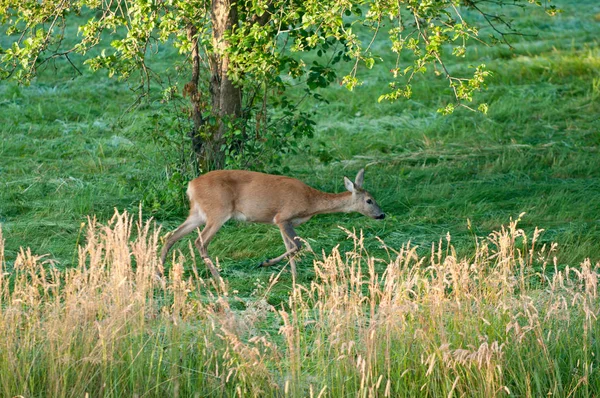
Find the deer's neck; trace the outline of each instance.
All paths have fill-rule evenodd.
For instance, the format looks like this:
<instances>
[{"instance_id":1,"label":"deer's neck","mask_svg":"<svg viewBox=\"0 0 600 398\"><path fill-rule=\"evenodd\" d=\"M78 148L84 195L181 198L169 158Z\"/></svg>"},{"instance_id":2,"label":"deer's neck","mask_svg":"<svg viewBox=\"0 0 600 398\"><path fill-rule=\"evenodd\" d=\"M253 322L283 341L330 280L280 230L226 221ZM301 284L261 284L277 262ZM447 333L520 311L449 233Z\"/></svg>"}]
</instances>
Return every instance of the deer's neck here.
<instances>
[{"instance_id":1,"label":"deer's neck","mask_svg":"<svg viewBox=\"0 0 600 398\"><path fill-rule=\"evenodd\" d=\"M313 214L335 213L352 211L351 207L352 201L352 193L346 192L335 194L318 191L318 193L313 198Z\"/></svg>"}]
</instances>

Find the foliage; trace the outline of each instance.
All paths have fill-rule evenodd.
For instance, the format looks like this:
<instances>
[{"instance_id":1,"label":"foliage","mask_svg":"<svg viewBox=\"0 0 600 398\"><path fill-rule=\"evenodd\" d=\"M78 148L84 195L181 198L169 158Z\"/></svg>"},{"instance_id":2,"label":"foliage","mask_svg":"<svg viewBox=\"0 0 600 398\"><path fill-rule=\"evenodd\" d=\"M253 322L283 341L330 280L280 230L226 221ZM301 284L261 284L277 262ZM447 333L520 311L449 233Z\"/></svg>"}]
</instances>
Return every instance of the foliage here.
<instances>
[{"instance_id":1,"label":"foliage","mask_svg":"<svg viewBox=\"0 0 600 398\"><path fill-rule=\"evenodd\" d=\"M351 90L361 84L361 71L367 71L393 53L396 59L387 65L389 90L379 96L379 101L412 97L414 78L431 70L444 77L456 101L438 109L443 113L451 113L457 105L469 107L475 92L483 88L490 73L483 64L470 66L465 70L451 71L447 66L448 58L463 58L468 54L469 42L508 43L507 36L517 34L507 17L502 14L503 7L523 7L533 2L529 0L449 0L357 1L321 0L296 1L282 0L251 0L235 3L200 0L149 1L145 0L55 0L42 3L4 0L0 3L0 19L3 31L12 39L1 48L0 77L11 77L21 82L29 82L41 67L57 57L65 57L70 63L73 54L82 54L91 70L105 69L110 76L137 80L135 87L143 93L151 92L152 82L158 82L165 92L177 92L189 97L191 103L188 112L195 125L191 133L197 154L209 145L208 151L225 153L228 167L241 167L256 155L274 152L267 144L272 141L282 144L286 150L294 150L297 141L288 138L312 134L311 122L304 112L289 118L288 112L295 112L297 104L285 95L291 85L303 85L307 96L321 98L318 90L338 81ZM162 51L165 46L177 49L191 79L187 83L167 78L168 71L152 68L152 55ZM67 29L70 19L78 15L78 40ZM272 107L279 107L287 120L283 124L273 120ZM479 32L487 24L494 30L488 37L482 37ZM383 31L387 37L387 45L376 38ZM238 97L242 97L240 105L225 105ZM476 109L485 113L488 106L483 102ZM547 6L548 13L557 14L556 6ZM92 50L102 43L111 43L97 51ZM226 166L223 161L216 159L216 167Z\"/></svg>"},{"instance_id":2,"label":"foliage","mask_svg":"<svg viewBox=\"0 0 600 398\"><path fill-rule=\"evenodd\" d=\"M469 40L506 40L506 36L518 32L497 30L486 38L479 38L479 27L466 21L475 9L491 26L512 27L496 7L521 7L533 1L517 0L474 1L468 0L376 2L363 0L351 2L329 1L248 1L238 4L239 22L227 35L228 48L217 49L211 35L211 2L206 0L161 2L133 1L106 2L97 0L46 2L43 7L33 3L4 0L2 19L6 33L14 38L12 44L3 50L3 73L28 82L35 74L38 67L50 58L39 59L48 52L50 57L67 56L71 53L85 54L106 38L102 34L110 31L110 50L91 57L86 62L92 70L106 69L109 74L127 78L134 74L139 75L142 84L149 84L151 77L158 77L146 64L148 56L163 43L168 43L189 57L195 42L199 44L207 58L210 53L227 51L230 55L229 77L249 91L264 89L284 89L283 77L307 76L307 86L312 89L326 86L337 78L338 73L332 66L343 60L352 61L353 67L340 79L350 90L361 82L357 77L360 67L370 69L383 55L372 46L380 30L387 30L390 47L384 50L397 54L395 67L390 70L393 77L406 76L405 86L388 94L385 98L410 97L410 83L415 75L426 71L428 65L444 67L443 59L448 53L464 58ZM454 78L448 70L443 71L458 99L470 101L486 75L482 65L474 68L473 79ZM55 47L61 44L67 19L72 13L87 16L87 21L79 26L81 41L61 52ZM315 62L310 66L296 53L314 51L321 57L328 55L326 64ZM196 37L187 37L186 30L191 23L197 28ZM546 10L553 16L560 11L551 4ZM400 59L404 53L411 54L412 61Z\"/></svg>"}]
</instances>

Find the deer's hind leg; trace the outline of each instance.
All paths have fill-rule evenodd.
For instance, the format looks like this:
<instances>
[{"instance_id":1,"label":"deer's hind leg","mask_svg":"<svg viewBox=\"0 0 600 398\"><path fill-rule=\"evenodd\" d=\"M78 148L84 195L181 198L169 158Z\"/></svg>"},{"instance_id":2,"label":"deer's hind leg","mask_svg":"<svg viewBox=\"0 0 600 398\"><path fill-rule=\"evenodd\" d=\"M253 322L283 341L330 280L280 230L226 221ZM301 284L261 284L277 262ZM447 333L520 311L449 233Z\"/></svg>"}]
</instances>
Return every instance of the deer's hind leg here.
<instances>
[{"instance_id":1,"label":"deer's hind leg","mask_svg":"<svg viewBox=\"0 0 600 398\"><path fill-rule=\"evenodd\" d=\"M164 266L165 261L168 253L172 246L178 241L193 231L200 226L205 223L206 220L204 216L201 212L191 212L187 219L174 231L170 235L167 240L161 252L161 266ZM159 277L163 276L162 275L162 271L158 270Z\"/></svg>"},{"instance_id":2,"label":"deer's hind leg","mask_svg":"<svg viewBox=\"0 0 600 398\"><path fill-rule=\"evenodd\" d=\"M207 251L207 247L210 242L215 235L227 220L226 216L220 218L216 218L208 219L205 227L200 234L200 236L196 239L194 243L196 247L200 253L205 263L211 274L216 281L220 281L220 275L217 269L212 260L209 256Z\"/></svg>"}]
</instances>

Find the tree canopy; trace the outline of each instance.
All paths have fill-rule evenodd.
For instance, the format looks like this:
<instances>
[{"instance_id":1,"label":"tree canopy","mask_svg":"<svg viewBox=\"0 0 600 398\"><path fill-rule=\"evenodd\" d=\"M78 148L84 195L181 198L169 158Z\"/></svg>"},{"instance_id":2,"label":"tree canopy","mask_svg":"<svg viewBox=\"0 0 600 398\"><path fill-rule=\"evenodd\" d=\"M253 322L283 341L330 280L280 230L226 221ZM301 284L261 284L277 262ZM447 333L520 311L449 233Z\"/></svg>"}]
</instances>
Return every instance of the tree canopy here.
<instances>
[{"instance_id":1,"label":"tree canopy","mask_svg":"<svg viewBox=\"0 0 600 398\"><path fill-rule=\"evenodd\" d=\"M70 61L73 54L82 54L91 70L107 70L110 75L129 80L138 79L141 92L149 91L153 81L163 81L163 71L151 68L146 60L160 45L175 46L186 64L188 76L183 84L163 84L166 93L179 92L189 99L189 117L194 123L189 133L203 169L227 167L232 155L242 153L255 143L274 138L281 145L313 130L310 118L298 113L296 103L284 95L290 84L304 84L307 96L319 98L318 89L337 81L351 90L361 83L361 71L370 69L386 55L395 54L395 62L389 66L389 84L381 89L380 101L411 97L413 80L433 67L446 81L456 100L439 111L451 113L457 105L486 111L487 105L471 106L474 93L481 88L489 73L483 64L474 65L469 72L456 75L445 66L448 57L465 57L470 40L484 41L492 45L502 43L509 44L508 37L517 33L503 12L508 7L544 6L550 15L559 12L554 6L533 0L157 0L0 0L0 29L7 37L5 48L0 48L0 78L29 82L43 65L60 56ZM280 108L284 117L277 123L272 123L269 110L274 107ZM77 36L65 41L68 25L78 24ZM484 25L491 28L485 37L479 33ZM384 36L383 45L375 45L379 36ZM310 62L304 57L308 53L314 54ZM93 47L102 47L101 51L91 53Z\"/></svg>"}]
</instances>

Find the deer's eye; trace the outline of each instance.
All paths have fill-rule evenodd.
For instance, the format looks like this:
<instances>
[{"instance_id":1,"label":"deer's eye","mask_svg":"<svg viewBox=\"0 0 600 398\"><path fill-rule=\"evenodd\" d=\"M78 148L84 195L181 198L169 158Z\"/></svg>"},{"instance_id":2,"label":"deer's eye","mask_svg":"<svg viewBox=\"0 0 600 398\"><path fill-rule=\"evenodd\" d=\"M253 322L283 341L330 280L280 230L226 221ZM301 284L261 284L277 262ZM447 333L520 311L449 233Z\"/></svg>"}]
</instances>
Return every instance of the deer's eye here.
<instances>
[{"instance_id":1,"label":"deer's eye","mask_svg":"<svg viewBox=\"0 0 600 398\"><path fill-rule=\"evenodd\" d=\"M373 204L373 201L371 199L367 199L366 203L369 204Z\"/></svg>"}]
</instances>

